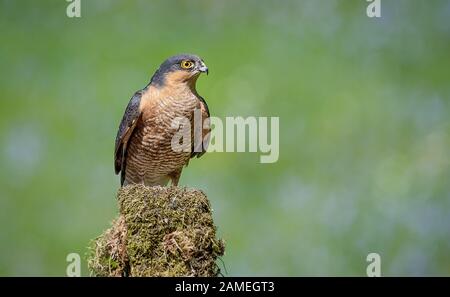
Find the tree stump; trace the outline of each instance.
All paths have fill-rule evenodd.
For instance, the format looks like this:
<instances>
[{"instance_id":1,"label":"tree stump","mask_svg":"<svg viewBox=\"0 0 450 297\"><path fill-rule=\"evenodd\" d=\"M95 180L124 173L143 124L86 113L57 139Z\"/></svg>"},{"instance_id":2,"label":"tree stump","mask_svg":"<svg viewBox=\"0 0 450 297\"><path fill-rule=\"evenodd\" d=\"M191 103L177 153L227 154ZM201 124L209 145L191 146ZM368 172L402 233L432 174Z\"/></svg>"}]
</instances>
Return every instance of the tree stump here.
<instances>
[{"instance_id":1,"label":"tree stump","mask_svg":"<svg viewBox=\"0 0 450 297\"><path fill-rule=\"evenodd\" d=\"M175 187L147 187L143 185L130 185L120 188L117 195L120 213L118 218L112 222L112 226L92 242L88 262L89 269L92 276L216 276L221 272L216 262L217 258L224 254L224 241L216 238L216 228L213 223L211 206L205 194L200 190Z\"/></svg>"}]
</instances>

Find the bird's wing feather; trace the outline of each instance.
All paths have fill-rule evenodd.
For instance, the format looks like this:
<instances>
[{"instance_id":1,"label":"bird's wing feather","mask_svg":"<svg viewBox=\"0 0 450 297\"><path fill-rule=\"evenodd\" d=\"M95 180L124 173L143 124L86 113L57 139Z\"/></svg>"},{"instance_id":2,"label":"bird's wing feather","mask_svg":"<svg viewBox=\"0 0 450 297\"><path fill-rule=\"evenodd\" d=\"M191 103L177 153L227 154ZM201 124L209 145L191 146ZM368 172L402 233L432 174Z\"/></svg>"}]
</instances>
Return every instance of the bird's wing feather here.
<instances>
[{"instance_id":1,"label":"bird's wing feather","mask_svg":"<svg viewBox=\"0 0 450 297\"><path fill-rule=\"evenodd\" d=\"M200 96L199 95L200 104L202 119L202 139L201 143L197 144L193 143L192 149L191 158L195 157L200 158L206 151L209 144L210 138L210 134L211 130L209 120L210 114L208 106L205 100ZM208 125L203 125L206 119L208 119Z\"/></svg>"},{"instance_id":2,"label":"bird's wing feather","mask_svg":"<svg viewBox=\"0 0 450 297\"><path fill-rule=\"evenodd\" d=\"M126 109L119 127L116 138L115 145L115 171L117 175L122 170L121 181L123 185L124 174L125 156L127 147L127 143L138 121L141 114L140 107L141 99L143 91L137 91L133 96L129 102Z\"/></svg>"}]
</instances>

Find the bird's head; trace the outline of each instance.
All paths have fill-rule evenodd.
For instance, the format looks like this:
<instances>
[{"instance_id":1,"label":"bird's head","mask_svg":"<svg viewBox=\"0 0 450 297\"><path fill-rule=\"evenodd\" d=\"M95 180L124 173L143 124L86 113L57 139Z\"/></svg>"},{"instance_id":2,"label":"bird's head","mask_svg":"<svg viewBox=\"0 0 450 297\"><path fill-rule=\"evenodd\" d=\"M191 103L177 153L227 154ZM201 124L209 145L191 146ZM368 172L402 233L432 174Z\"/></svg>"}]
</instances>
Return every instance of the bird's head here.
<instances>
[{"instance_id":1,"label":"bird's head","mask_svg":"<svg viewBox=\"0 0 450 297\"><path fill-rule=\"evenodd\" d=\"M163 62L153 76L151 80L151 84L157 87L163 86L167 84L174 85L184 84L185 85L195 86L195 82L201 73L205 73L208 74L208 68L200 57L190 54L183 54L179 55L173 56Z\"/></svg>"}]
</instances>

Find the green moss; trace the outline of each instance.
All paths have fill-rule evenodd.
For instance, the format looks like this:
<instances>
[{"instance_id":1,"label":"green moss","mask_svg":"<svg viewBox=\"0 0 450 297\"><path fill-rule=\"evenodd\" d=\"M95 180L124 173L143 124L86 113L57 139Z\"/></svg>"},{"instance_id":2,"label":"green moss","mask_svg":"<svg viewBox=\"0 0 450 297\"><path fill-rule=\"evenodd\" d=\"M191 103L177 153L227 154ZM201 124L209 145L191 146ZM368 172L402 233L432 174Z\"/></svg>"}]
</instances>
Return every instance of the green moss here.
<instances>
[{"instance_id":1,"label":"green moss","mask_svg":"<svg viewBox=\"0 0 450 297\"><path fill-rule=\"evenodd\" d=\"M224 241L216 239L216 229L213 223L210 204L204 193L198 190L174 187L146 187L142 185L130 185L120 189L118 193L120 216L104 234L95 240L91 246L91 253L88 262L92 275L101 276L216 276L220 271L216 263L217 257L224 254Z\"/></svg>"}]
</instances>

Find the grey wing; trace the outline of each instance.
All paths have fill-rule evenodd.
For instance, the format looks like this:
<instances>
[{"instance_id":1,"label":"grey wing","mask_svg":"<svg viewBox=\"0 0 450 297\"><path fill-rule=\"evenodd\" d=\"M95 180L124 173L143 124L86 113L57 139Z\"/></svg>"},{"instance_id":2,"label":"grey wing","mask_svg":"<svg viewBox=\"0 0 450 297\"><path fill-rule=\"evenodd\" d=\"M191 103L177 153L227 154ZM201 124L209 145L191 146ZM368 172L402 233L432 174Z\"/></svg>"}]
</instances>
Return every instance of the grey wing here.
<instances>
[{"instance_id":1,"label":"grey wing","mask_svg":"<svg viewBox=\"0 0 450 297\"><path fill-rule=\"evenodd\" d=\"M121 184L123 184L125 171L125 158L127 146L127 143L138 121L141 114L140 109L140 104L143 91L137 91L133 96L129 102L126 109L119 127L116 138L115 145L115 158L114 162L115 166L115 173L117 174L122 171L121 178Z\"/></svg>"},{"instance_id":2,"label":"grey wing","mask_svg":"<svg viewBox=\"0 0 450 297\"><path fill-rule=\"evenodd\" d=\"M191 158L195 157L200 158L206 151L209 144L210 138L210 132L211 132L209 120L210 116L209 108L205 100L200 95L199 97L201 109L202 121L202 126L200 127L201 131L202 139L201 143L195 143L195 139L193 142L192 150L191 154ZM206 119L208 122L204 122Z\"/></svg>"}]
</instances>

